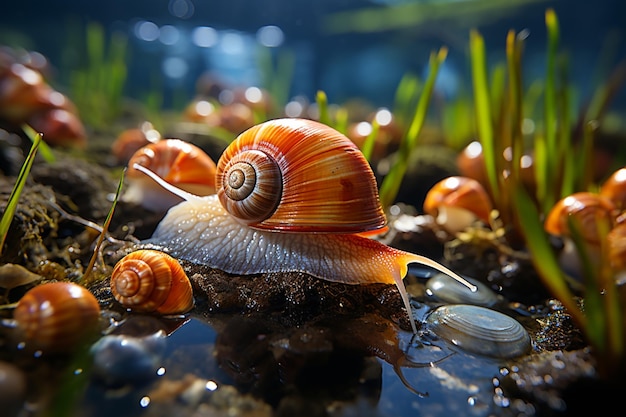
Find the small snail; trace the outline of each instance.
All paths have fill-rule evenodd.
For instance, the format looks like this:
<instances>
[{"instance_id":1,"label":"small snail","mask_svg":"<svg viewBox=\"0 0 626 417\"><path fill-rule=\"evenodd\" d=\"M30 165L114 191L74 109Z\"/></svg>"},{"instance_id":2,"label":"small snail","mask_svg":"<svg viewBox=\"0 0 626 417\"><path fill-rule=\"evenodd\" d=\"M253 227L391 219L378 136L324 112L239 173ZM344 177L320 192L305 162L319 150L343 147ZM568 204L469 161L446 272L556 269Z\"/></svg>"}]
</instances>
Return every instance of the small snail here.
<instances>
[{"instance_id":1,"label":"small snail","mask_svg":"<svg viewBox=\"0 0 626 417\"><path fill-rule=\"evenodd\" d=\"M577 192L558 201L549 212L544 223L544 227L547 232L557 236L566 237L570 237L571 233L569 225L570 219L578 223L574 223L579 229L581 236L587 243L595 246L599 244L601 239L599 233L598 222L601 220L607 220L610 229L615 222L617 215L616 205L607 197L599 194L588 192Z\"/></svg>"},{"instance_id":2,"label":"small snail","mask_svg":"<svg viewBox=\"0 0 626 417\"><path fill-rule=\"evenodd\" d=\"M215 163L202 149L190 143L177 139L165 139L144 146L137 150L129 160L127 176L129 185L123 196L123 201L136 202L151 210L158 211L164 211L182 201L179 197L163 189L137 170L133 168L135 164L148 168L169 183L185 191L199 195L207 195L215 193Z\"/></svg>"},{"instance_id":3,"label":"small snail","mask_svg":"<svg viewBox=\"0 0 626 417\"><path fill-rule=\"evenodd\" d=\"M61 353L73 350L95 333L100 315L100 309L98 301L92 293L81 285L67 282L44 283L31 289L20 299L14 311L14 318L21 341L25 342L26 347L30 349L41 350L47 353Z\"/></svg>"},{"instance_id":4,"label":"small snail","mask_svg":"<svg viewBox=\"0 0 626 417\"><path fill-rule=\"evenodd\" d=\"M83 148L86 144L86 134L75 105L65 95L54 89L47 83L37 66L31 66L18 57L7 54L0 59L0 118L14 125L26 123L33 127L36 131L43 133L43 140L52 145Z\"/></svg>"},{"instance_id":5,"label":"small snail","mask_svg":"<svg viewBox=\"0 0 626 417\"><path fill-rule=\"evenodd\" d=\"M117 161L126 165L132 156L142 147L162 140L160 132L155 129L151 123L146 121L140 127L123 130L117 137L111 146L111 153L113 154Z\"/></svg>"},{"instance_id":6,"label":"small snail","mask_svg":"<svg viewBox=\"0 0 626 417\"><path fill-rule=\"evenodd\" d=\"M616 207L608 197L590 192L577 192L558 201L549 212L544 223L544 229L549 233L562 239L564 246L559 256L559 262L564 271L578 280L582 279L583 270L578 251L572 239L572 231L569 226L574 226L585 244L585 250L590 260L597 263L601 258L601 244L603 228L608 232L615 225L617 214Z\"/></svg>"},{"instance_id":7,"label":"small snail","mask_svg":"<svg viewBox=\"0 0 626 417\"><path fill-rule=\"evenodd\" d=\"M87 136L83 125L77 114L65 109L51 109L46 111L34 114L27 122L38 132L43 132L43 136L47 144L65 147L85 148L86 144Z\"/></svg>"},{"instance_id":8,"label":"small snail","mask_svg":"<svg viewBox=\"0 0 626 417\"><path fill-rule=\"evenodd\" d=\"M451 233L456 233L465 229L473 223L479 220L486 224L490 223L490 214L493 209L493 205L485 188L476 180L468 177L458 176L452 176L444 179L435 184L428 192L423 203L424 212L434 217L436 222Z\"/></svg>"},{"instance_id":9,"label":"small snail","mask_svg":"<svg viewBox=\"0 0 626 417\"><path fill-rule=\"evenodd\" d=\"M408 296L402 280L411 262L422 263L452 276L469 287L475 288L456 274L429 258L395 249L364 236L384 230L386 220L379 201L375 177L369 165L354 143L334 129L314 121L302 119L276 119L254 126L241 134L224 152L217 165L217 195L200 197L175 189L148 170L137 168L186 200L170 209L148 242L170 248L175 256L235 274L300 271L322 279L349 284L383 283L396 285L400 292L414 331L416 327L412 318Z\"/></svg>"},{"instance_id":10,"label":"small snail","mask_svg":"<svg viewBox=\"0 0 626 417\"><path fill-rule=\"evenodd\" d=\"M620 211L626 209L626 168L617 169L610 177L606 179L602 185L599 193L604 196L610 199Z\"/></svg>"},{"instance_id":11,"label":"small snail","mask_svg":"<svg viewBox=\"0 0 626 417\"><path fill-rule=\"evenodd\" d=\"M177 260L163 252L152 250L140 250L130 253L120 260L115 266L111 276L111 290L115 299L122 305L131 310L141 312L154 312L162 314L176 314L188 312L193 306L194 302L191 284L186 274Z\"/></svg>"}]
</instances>

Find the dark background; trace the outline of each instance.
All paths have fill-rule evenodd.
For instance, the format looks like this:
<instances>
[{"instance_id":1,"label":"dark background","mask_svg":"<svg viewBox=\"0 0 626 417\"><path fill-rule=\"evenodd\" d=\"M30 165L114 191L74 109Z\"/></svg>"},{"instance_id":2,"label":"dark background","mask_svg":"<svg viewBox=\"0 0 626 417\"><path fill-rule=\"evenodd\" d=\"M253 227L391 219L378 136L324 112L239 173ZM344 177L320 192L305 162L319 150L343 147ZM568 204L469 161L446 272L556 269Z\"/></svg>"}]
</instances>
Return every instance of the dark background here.
<instances>
[{"instance_id":1,"label":"dark background","mask_svg":"<svg viewBox=\"0 0 626 417\"><path fill-rule=\"evenodd\" d=\"M580 89L580 96L590 93L600 77L626 57L626 2L622 0L600 0L595 2L576 0L538 1L519 8L506 8L496 17L474 16L453 20L438 19L415 27L372 33L331 34L324 30L323 19L331 13L368 7L381 7L381 1L349 0L231 0L225 1L193 0L194 13L190 16L176 17L169 10L170 0L120 0L98 1L63 0L51 1L21 0L5 0L0 12L0 44L18 45L44 53L56 68L60 81L76 65L81 31L75 29L88 22L100 22L109 31L119 31L129 36L129 78L126 86L129 95L140 98L157 85L161 88L168 104L176 103L175 97L193 96L196 78L210 67L198 52L177 50L173 47L144 46L131 33L136 22L146 20L187 30L199 25L210 26L218 30L234 30L253 35L263 25L277 25L284 31L285 41L282 47L296 52L296 67L290 95L302 94L312 98L318 89L326 91L331 101L340 102L353 97L362 97L377 105L390 105L398 82L404 73L413 72L422 75L430 53L445 44L450 50L445 72L452 81L452 94L468 87L467 41L470 28L478 28L485 38L492 62L502 61L506 34L509 29L528 29L530 34L524 57L528 80L542 76L545 63L545 32L544 13L547 7L553 7L559 16L562 37L561 46L570 56L570 78ZM189 64L189 71L182 80L160 80L160 63L167 55L180 55ZM616 99L621 104L624 95L620 94Z\"/></svg>"}]
</instances>

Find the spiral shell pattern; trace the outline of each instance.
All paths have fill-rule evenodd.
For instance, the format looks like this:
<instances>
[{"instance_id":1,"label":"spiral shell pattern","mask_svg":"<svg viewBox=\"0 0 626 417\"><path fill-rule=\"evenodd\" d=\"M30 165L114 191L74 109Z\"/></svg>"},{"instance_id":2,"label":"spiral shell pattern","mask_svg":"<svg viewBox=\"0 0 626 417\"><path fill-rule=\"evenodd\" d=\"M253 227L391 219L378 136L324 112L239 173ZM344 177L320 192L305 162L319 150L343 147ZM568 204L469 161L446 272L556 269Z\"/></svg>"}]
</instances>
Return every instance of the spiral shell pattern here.
<instances>
[{"instance_id":1,"label":"spiral shell pattern","mask_svg":"<svg viewBox=\"0 0 626 417\"><path fill-rule=\"evenodd\" d=\"M188 312L193 306L193 294L191 284L186 274L176 259L162 252L154 250L138 250L127 255L116 264L111 277L111 290L114 297L118 302L130 310L142 312L156 312L162 314L174 314Z\"/></svg>"},{"instance_id":2,"label":"spiral shell pattern","mask_svg":"<svg viewBox=\"0 0 626 417\"><path fill-rule=\"evenodd\" d=\"M334 129L315 121L294 118L272 120L255 126L242 133L224 152L217 165L216 185L218 198L226 210L241 222L257 229L296 232L354 233L378 229L384 226L386 221L379 199L375 177L369 165L354 143Z\"/></svg>"}]
</instances>

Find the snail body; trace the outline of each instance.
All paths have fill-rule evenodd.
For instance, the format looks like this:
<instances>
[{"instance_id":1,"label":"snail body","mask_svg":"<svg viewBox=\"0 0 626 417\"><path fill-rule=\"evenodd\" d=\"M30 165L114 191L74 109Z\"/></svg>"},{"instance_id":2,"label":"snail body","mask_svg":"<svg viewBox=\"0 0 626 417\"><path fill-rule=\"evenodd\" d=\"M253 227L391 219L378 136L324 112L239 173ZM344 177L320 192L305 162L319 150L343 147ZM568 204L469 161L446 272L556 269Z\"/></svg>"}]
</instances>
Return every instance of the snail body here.
<instances>
[{"instance_id":1,"label":"snail body","mask_svg":"<svg viewBox=\"0 0 626 417\"><path fill-rule=\"evenodd\" d=\"M374 175L364 157L351 141L333 129L314 121L299 119L279 119L257 125L242 134L227 148L217 164L216 195L199 197L173 189L149 171L139 168L158 182L186 200L170 209L148 242L169 248L175 256L235 274L251 274L273 272L303 272L322 279L349 284L383 283L396 285L410 316L409 298L402 280L408 271L408 264L415 262L429 266L452 276L471 288L471 284L441 265L425 257L392 248L362 235L375 233L385 228L385 217L380 204ZM260 199L248 189L254 179L260 183ZM411 315L412 330L417 331Z\"/></svg>"},{"instance_id":2,"label":"snail body","mask_svg":"<svg viewBox=\"0 0 626 417\"><path fill-rule=\"evenodd\" d=\"M191 284L185 272L177 260L165 253L154 250L138 250L127 255L117 263L111 275L111 290L115 299L125 307L131 310L141 312L154 312L162 314L172 314L185 313L193 307L193 294Z\"/></svg>"}]
</instances>

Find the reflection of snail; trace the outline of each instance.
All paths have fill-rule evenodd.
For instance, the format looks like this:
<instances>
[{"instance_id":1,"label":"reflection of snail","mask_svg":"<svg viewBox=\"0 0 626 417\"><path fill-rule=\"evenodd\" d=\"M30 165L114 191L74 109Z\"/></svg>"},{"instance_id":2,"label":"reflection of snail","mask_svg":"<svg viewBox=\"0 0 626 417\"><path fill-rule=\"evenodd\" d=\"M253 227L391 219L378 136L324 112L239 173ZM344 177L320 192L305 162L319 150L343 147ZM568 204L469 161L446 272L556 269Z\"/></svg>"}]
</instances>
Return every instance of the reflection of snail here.
<instances>
[{"instance_id":1,"label":"reflection of snail","mask_svg":"<svg viewBox=\"0 0 626 417\"><path fill-rule=\"evenodd\" d=\"M178 261L165 253L153 250L138 250L127 255L116 264L111 276L111 290L115 299L121 304L130 310L142 312L156 312L162 314L173 314L184 313L192 309L194 301L191 284L186 274Z\"/></svg>"},{"instance_id":2,"label":"reflection of snail","mask_svg":"<svg viewBox=\"0 0 626 417\"><path fill-rule=\"evenodd\" d=\"M410 314L409 298L402 280L410 263L420 263L449 274L469 287L473 286L443 266L428 258L392 248L362 235L384 231L385 217L380 204L374 175L368 163L353 143L337 131L317 122L301 119L279 119L257 125L243 133L227 148L218 163L216 181L217 195L200 197L183 192L169 185L142 167L134 166L152 177L166 188L187 200L170 209L149 242L170 248L175 256L235 274L299 271L327 280L349 284L384 283L397 285L406 308ZM415 323L410 319L412 327L416 331Z\"/></svg>"},{"instance_id":3,"label":"reflection of snail","mask_svg":"<svg viewBox=\"0 0 626 417\"><path fill-rule=\"evenodd\" d=\"M57 282L38 285L24 294L15 308L14 317L19 334L28 349L41 350L47 353L61 353L74 350L89 338L96 331L100 315L100 309L98 301L90 291L80 285L67 282Z\"/></svg>"}]
</instances>

